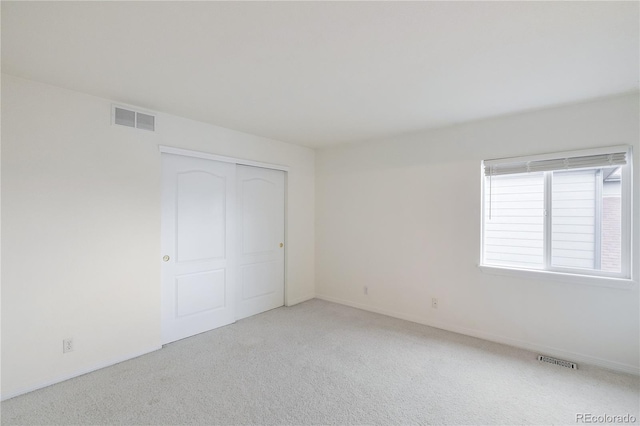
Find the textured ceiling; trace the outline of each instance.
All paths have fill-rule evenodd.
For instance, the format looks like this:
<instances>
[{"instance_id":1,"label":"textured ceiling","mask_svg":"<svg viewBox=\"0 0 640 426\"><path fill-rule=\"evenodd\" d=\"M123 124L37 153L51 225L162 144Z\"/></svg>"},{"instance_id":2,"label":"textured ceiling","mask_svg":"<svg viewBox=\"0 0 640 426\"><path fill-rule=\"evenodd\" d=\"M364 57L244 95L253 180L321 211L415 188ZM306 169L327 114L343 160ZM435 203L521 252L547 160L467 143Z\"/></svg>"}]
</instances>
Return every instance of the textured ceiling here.
<instances>
[{"instance_id":1,"label":"textured ceiling","mask_svg":"<svg viewBox=\"0 0 640 426\"><path fill-rule=\"evenodd\" d=\"M639 89L639 2L191 2L2 2L2 72L156 110L171 113L258 135L312 147L374 139L481 118L583 100Z\"/></svg>"}]
</instances>

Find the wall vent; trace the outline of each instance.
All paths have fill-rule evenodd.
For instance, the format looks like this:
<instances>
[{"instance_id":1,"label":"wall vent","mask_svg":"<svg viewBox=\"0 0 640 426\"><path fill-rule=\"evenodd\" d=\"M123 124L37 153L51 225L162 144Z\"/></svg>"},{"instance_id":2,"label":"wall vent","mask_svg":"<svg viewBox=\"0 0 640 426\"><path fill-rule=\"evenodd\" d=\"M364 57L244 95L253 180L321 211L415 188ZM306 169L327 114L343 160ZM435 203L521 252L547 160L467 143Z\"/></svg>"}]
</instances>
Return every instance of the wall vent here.
<instances>
[{"instance_id":1,"label":"wall vent","mask_svg":"<svg viewBox=\"0 0 640 426\"><path fill-rule=\"evenodd\" d=\"M540 355L538 355L538 360L541 362L545 362L572 369L578 369L577 364L569 361L558 359L551 357Z\"/></svg>"},{"instance_id":2,"label":"wall vent","mask_svg":"<svg viewBox=\"0 0 640 426\"><path fill-rule=\"evenodd\" d=\"M147 113L140 112L114 105L112 109L112 123L114 124L151 131L155 131L155 116Z\"/></svg>"}]
</instances>

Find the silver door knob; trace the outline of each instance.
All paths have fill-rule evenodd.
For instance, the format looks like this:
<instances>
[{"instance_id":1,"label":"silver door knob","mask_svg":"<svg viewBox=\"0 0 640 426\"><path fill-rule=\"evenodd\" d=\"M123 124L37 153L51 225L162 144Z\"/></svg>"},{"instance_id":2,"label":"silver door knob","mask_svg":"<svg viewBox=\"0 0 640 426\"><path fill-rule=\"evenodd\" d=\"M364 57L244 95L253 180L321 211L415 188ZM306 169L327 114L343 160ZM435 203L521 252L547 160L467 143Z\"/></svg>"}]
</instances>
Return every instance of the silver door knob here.
<instances>
[{"instance_id":1,"label":"silver door knob","mask_svg":"<svg viewBox=\"0 0 640 426\"><path fill-rule=\"evenodd\" d=\"M167 262L171 259L170 258L168 255L164 255L163 257L163 261L166 262Z\"/></svg>"}]
</instances>

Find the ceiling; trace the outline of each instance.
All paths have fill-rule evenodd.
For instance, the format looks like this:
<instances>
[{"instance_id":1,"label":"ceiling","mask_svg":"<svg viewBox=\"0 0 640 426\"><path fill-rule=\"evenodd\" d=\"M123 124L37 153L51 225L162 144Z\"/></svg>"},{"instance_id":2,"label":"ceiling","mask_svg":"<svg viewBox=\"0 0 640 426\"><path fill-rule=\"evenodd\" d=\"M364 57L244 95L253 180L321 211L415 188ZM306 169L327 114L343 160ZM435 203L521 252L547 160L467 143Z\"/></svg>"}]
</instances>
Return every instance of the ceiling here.
<instances>
[{"instance_id":1,"label":"ceiling","mask_svg":"<svg viewBox=\"0 0 640 426\"><path fill-rule=\"evenodd\" d=\"M182 116L257 135L312 147L379 139L445 125L631 91L639 89L639 2L14 2L2 1L2 72L28 78L146 108Z\"/></svg>"}]
</instances>

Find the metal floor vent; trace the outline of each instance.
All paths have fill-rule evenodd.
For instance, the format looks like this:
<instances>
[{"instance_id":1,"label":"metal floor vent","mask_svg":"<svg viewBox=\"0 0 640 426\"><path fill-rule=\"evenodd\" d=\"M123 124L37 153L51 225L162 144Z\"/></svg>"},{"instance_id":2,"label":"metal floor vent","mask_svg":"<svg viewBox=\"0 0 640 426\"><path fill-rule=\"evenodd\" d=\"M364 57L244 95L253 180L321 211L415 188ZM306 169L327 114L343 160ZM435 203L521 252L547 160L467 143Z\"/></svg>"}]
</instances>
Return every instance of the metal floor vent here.
<instances>
[{"instance_id":1,"label":"metal floor vent","mask_svg":"<svg viewBox=\"0 0 640 426\"><path fill-rule=\"evenodd\" d=\"M573 369L578 369L577 364L569 361L558 359L552 357L540 355L538 355L538 359L540 362L544 362L554 364L559 366L568 368Z\"/></svg>"}]
</instances>

